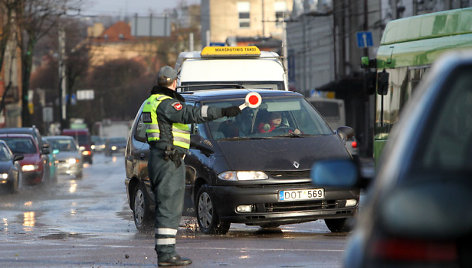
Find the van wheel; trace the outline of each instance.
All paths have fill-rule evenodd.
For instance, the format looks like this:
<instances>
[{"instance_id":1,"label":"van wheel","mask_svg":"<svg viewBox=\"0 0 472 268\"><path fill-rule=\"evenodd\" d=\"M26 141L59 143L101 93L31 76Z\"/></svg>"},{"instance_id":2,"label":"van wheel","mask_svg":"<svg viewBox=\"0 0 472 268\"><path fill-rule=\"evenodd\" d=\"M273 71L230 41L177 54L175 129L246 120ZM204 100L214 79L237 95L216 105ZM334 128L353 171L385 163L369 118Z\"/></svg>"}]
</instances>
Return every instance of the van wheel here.
<instances>
[{"instance_id":1,"label":"van wheel","mask_svg":"<svg viewBox=\"0 0 472 268\"><path fill-rule=\"evenodd\" d=\"M134 198L133 205L133 216L136 227L139 231L144 232L150 231L152 229L153 225L151 214L149 207L149 202L150 202L147 198L145 194L145 189L142 183L139 183L135 188Z\"/></svg>"},{"instance_id":2,"label":"van wheel","mask_svg":"<svg viewBox=\"0 0 472 268\"><path fill-rule=\"evenodd\" d=\"M213 199L206 185L203 185L199 190L197 194L197 200L196 204L197 212L197 220L201 231L206 234L226 234L230 227L231 222L225 222L220 220L217 214L215 204Z\"/></svg>"},{"instance_id":3,"label":"van wheel","mask_svg":"<svg viewBox=\"0 0 472 268\"><path fill-rule=\"evenodd\" d=\"M348 232L352 229L351 228L348 223L348 219L346 218L342 218L340 219L326 219L324 220L326 225L330 231L334 233L341 232Z\"/></svg>"}]
</instances>

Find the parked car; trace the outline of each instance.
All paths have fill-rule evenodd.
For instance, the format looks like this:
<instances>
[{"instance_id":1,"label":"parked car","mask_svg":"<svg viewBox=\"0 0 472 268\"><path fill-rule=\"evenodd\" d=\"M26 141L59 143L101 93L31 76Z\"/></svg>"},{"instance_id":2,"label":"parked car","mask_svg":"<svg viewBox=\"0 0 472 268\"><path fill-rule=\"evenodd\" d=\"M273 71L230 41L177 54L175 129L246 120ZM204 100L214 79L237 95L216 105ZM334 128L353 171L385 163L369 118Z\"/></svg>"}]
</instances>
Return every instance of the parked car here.
<instances>
[{"instance_id":1,"label":"parked car","mask_svg":"<svg viewBox=\"0 0 472 268\"><path fill-rule=\"evenodd\" d=\"M128 140L124 137L110 137L112 138L107 138L105 142L105 149L104 149L106 157L107 156L111 156L112 154L120 152L120 153L124 153L126 147L127 141Z\"/></svg>"},{"instance_id":2,"label":"parked car","mask_svg":"<svg viewBox=\"0 0 472 268\"><path fill-rule=\"evenodd\" d=\"M472 234L472 217L469 211L472 198L472 51L451 53L436 62L417 87L393 128L379 162L377 175L370 188L369 194L357 220L357 225L349 240L346 250L345 267L472 267L472 249L469 240ZM321 161L314 165L312 174L315 185L322 187L351 187L355 185L366 187L366 179L358 176L360 168L352 162L344 160Z\"/></svg>"},{"instance_id":3,"label":"parked car","mask_svg":"<svg viewBox=\"0 0 472 268\"><path fill-rule=\"evenodd\" d=\"M358 207L359 191L354 189L341 189L330 187L313 187L309 176L311 165L321 159L339 157L347 159L351 157L342 142L354 132L351 128L341 126L335 134L302 95L293 92L273 90L254 90L261 95L263 100L261 106L257 109L246 108L235 118L223 118L203 124L192 124L192 147L185 158L186 176L185 214L196 215L200 230L205 233L226 233L233 222L270 227L323 219L330 230L336 232L348 230L347 219L354 216ZM126 171L126 182L129 204L133 212L136 227L142 231L151 226L154 207L154 199L150 186L147 169L149 146L146 142L145 127L141 117L142 106L136 116L130 135L125 155ZM222 89L224 90L204 90L183 94L188 104L200 106L206 104L223 107L243 104L248 90ZM281 115L281 126L270 132L260 133L260 126L272 112Z\"/></svg>"},{"instance_id":4,"label":"parked car","mask_svg":"<svg viewBox=\"0 0 472 268\"><path fill-rule=\"evenodd\" d=\"M46 139L51 145L52 153L54 155L57 168L57 172L60 174L71 175L75 176L77 178L81 178L83 175L83 163L81 153L78 145L75 141L73 137L67 136L47 136Z\"/></svg>"},{"instance_id":5,"label":"parked car","mask_svg":"<svg viewBox=\"0 0 472 268\"><path fill-rule=\"evenodd\" d=\"M38 184L42 182L47 182L48 180L47 168L46 163L42 157L43 155L47 155L49 152L49 148L44 148L40 149L36 139L32 136L28 134L0 134L0 140L4 140L13 153L18 155L22 155L25 157L20 162L21 168L23 175L24 182L31 184Z\"/></svg>"},{"instance_id":6,"label":"parked car","mask_svg":"<svg viewBox=\"0 0 472 268\"><path fill-rule=\"evenodd\" d=\"M32 127L5 128L0 128L0 134L27 134L33 136L33 137L38 145L40 150L41 157L43 161L44 166L50 166L50 156L48 155L50 151L48 146L50 146L48 144L43 142L42 136L38 128L33 125ZM50 169L46 169L44 178L46 182L47 181L54 178L54 174L50 175Z\"/></svg>"},{"instance_id":7,"label":"parked car","mask_svg":"<svg viewBox=\"0 0 472 268\"><path fill-rule=\"evenodd\" d=\"M23 182L22 177L21 167L19 161L23 159L23 155L14 155L11 151L8 146L4 141L0 140L0 186L6 187L10 193L16 193L21 186Z\"/></svg>"},{"instance_id":8,"label":"parked car","mask_svg":"<svg viewBox=\"0 0 472 268\"><path fill-rule=\"evenodd\" d=\"M88 129L65 129L62 131L62 135L72 136L76 141L79 145L83 159L84 162L88 162L90 164L94 163L93 162L93 156L92 145L91 136Z\"/></svg>"}]
</instances>

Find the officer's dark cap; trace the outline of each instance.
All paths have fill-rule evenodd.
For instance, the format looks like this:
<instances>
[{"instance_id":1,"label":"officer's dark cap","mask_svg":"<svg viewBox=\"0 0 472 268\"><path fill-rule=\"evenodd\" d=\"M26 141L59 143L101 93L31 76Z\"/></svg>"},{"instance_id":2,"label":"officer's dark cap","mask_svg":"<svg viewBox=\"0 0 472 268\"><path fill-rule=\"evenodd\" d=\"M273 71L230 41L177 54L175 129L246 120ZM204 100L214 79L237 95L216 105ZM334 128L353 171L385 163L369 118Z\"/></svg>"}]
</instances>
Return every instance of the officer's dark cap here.
<instances>
[{"instance_id":1,"label":"officer's dark cap","mask_svg":"<svg viewBox=\"0 0 472 268\"><path fill-rule=\"evenodd\" d=\"M160 69L157 76L157 84L162 86L166 86L172 83L177 77L177 73L172 67L168 66L164 66L160 68Z\"/></svg>"}]
</instances>

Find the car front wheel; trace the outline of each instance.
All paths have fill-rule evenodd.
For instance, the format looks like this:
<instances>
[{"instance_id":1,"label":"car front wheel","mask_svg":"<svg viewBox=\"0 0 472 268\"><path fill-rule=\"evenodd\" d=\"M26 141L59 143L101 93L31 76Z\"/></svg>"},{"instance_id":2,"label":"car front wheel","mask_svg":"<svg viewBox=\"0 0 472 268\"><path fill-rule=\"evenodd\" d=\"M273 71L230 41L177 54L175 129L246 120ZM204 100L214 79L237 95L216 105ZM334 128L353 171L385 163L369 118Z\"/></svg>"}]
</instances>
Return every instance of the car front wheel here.
<instances>
[{"instance_id":1,"label":"car front wheel","mask_svg":"<svg viewBox=\"0 0 472 268\"><path fill-rule=\"evenodd\" d=\"M334 233L341 232L349 232L351 229L348 223L348 219L346 218L343 218L339 219L326 219L324 220L326 225L330 231Z\"/></svg>"},{"instance_id":2,"label":"car front wheel","mask_svg":"<svg viewBox=\"0 0 472 268\"><path fill-rule=\"evenodd\" d=\"M138 230L143 232L150 231L153 225L152 222L151 212L149 208L149 201L145 194L144 186L140 183L135 189L134 197L133 216L135 224Z\"/></svg>"},{"instance_id":3,"label":"car front wheel","mask_svg":"<svg viewBox=\"0 0 472 268\"><path fill-rule=\"evenodd\" d=\"M220 220L217 214L215 204L207 186L202 186L199 190L197 196L197 200L196 204L197 208L197 219L200 229L203 233L210 234L226 234L230 227L231 222L225 222Z\"/></svg>"}]
</instances>

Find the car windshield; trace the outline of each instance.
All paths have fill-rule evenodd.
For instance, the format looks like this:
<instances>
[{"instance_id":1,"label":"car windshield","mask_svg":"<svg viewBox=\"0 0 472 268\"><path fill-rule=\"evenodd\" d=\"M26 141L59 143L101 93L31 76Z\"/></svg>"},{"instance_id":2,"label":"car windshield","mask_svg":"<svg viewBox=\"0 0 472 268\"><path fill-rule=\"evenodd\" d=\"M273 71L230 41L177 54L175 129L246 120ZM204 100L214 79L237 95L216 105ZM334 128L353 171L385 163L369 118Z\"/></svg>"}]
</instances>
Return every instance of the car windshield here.
<instances>
[{"instance_id":1,"label":"car windshield","mask_svg":"<svg viewBox=\"0 0 472 268\"><path fill-rule=\"evenodd\" d=\"M77 145L73 139L48 139L48 141L50 145L53 150L65 151L70 152L74 151L78 151Z\"/></svg>"},{"instance_id":2,"label":"car windshield","mask_svg":"<svg viewBox=\"0 0 472 268\"><path fill-rule=\"evenodd\" d=\"M6 137L0 138L5 141L8 145L14 154L34 154L38 152L36 147L33 142L34 141L30 138L9 137Z\"/></svg>"},{"instance_id":3,"label":"car windshield","mask_svg":"<svg viewBox=\"0 0 472 268\"><path fill-rule=\"evenodd\" d=\"M116 138L112 138L108 139L108 143L110 144L121 145L126 144L126 138L118 137Z\"/></svg>"},{"instance_id":4,"label":"car windshield","mask_svg":"<svg viewBox=\"0 0 472 268\"><path fill-rule=\"evenodd\" d=\"M6 146L4 144L0 144L0 161L7 161L11 160L11 155L8 150Z\"/></svg>"},{"instance_id":5,"label":"car windshield","mask_svg":"<svg viewBox=\"0 0 472 268\"><path fill-rule=\"evenodd\" d=\"M228 139L236 140L240 139L288 137L295 137L325 135L331 135L332 131L310 104L300 97L289 97L277 98L264 98L260 106L255 109L247 108L243 110L241 114L233 118L224 117L204 124L210 134L215 140ZM224 101L204 103L219 107L239 106L244 100L224 100Z\"/></svg>"}]
</instances>

